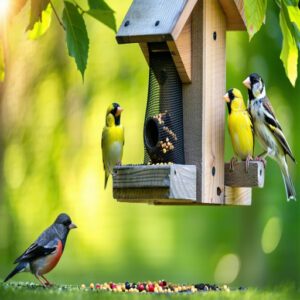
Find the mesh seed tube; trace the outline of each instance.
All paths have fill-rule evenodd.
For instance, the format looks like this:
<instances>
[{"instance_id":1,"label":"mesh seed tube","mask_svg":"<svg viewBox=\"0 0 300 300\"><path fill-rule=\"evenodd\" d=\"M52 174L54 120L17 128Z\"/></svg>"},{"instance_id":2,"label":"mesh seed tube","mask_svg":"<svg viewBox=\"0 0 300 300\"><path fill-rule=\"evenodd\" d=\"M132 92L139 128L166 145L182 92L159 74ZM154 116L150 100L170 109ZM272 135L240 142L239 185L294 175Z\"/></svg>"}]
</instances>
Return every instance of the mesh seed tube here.
<instances>
[{"instance_id":1,"label":"mesh seed tube","mask_svg":"<svg viewBox=\"0 0 300 300\"><path fill-rule=\"evenodd\" d=\"M166 43L148 43L149 51L149 63L150 67L147 105L146 109L144 129L144 144L145 148L144 157L144 163L166 163L171 162L173 163L184 164L184 150L183 125L182 84L175 65Z\"/></svg>"}]
</instances>

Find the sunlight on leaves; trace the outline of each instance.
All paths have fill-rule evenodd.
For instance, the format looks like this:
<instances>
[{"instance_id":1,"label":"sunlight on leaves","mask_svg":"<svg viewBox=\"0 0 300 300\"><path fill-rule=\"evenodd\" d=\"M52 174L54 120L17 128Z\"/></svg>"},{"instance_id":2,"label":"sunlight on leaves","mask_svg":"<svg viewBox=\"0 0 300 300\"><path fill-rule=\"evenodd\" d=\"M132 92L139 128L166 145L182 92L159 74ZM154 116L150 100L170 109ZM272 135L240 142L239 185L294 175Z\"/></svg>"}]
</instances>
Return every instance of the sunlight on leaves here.
<instances>
[{"instance_id":1,"label":"sunlight on leaves","mask_svg":"<svg viewBox=\"0 0 300 300\"><path fill-rule=\"evenodd\" d=\"M280 25L283 36L283 40L282 49L280 56L281 61L282 60L285 70L286 74L290 81L293 86L295 86L295 84L297 77L298 50L296 43L289 29L287 22L286 17L283 11L281 9L279 19L280 17Z\"/></svg>"},{"instance_id":2,"label":"sunlight on leaves","mask_svg":"<svg viewBox=\"0 0 300 300\"><path fill-rule=\"evenodd\" d=\"M28 31L28 38L31 40L35 40L37 39L46 33L50 26L51 22L52 10L51 5L48 5L47 9L42 12L42 16L41 21L36 22L32 30Z\"/></svg>"},{"instance_id":3,"label":"sunlight on leaves","mask_svg":"<svg viewBox=\"0 0 300 300\"><path fill-rule=\"evenodd\" d=\"M255 33L259 31L261 27L265 20L266 11L267 5L267 0L245 0L244 3L245 14L247 26L247 30L249 35L249 39L251 40L255 34Z\"/></svg>"},{"instance_id":4,"label":"sunlight on leaves","mask_svg":"<svg viewBox=\"0 0 300 300\"><path fill-rule=\"evenodd\" d=\"M261 241L262 248L264 253L268 254L274 251L277 247L280 241L282 234L282 227L281 220L277 217L273 217L269 219L264 228L262 236Z\"/></svg>"},{"instance_id":5,"label":"sunlight on leaves","mask_svg":"<svg viewBox=\"0 0 300 300\"><path fill-rule=\"evenodd\" d=\"M3 167L4 175L5 179L8 184L10 188L15 189L19 188L23 182L25 178L26 168L26 160L22 146L22 145L14 143L15 144L12 144L6 149L4 157L4 169Z\"/></svg>"},{"instance_id":6,"label":"sunlight on leaves","mask_svg":"<svg viewBox=\"0 0 300 300\"><path fill-rule=\"evenodd\" d=\"M28 25L26 30L32 30L36 22L42 21L42 13L47 7L50 1L51 0L31 0L31 9L30 20L29 25Z\"/></svg>"},{"instance_id":7,"label":"sunlight on leaves","mask_svg":"<svg viewBox=\"0 0 300 300\"><path fill-rule=\"evenodd\" d=\"M82 16L78 11L75 5L67 1L64 1L65 6L63 12L63 22L66 29L66 36L68 51L70 56L74 57L77 67L81 73L84 78L84 73L87 65L89 45L88 32L87 34L86 26L84 20Z\"/></svg>"},{"instance_id":8,"label":"sunlight on leaves","mask_svg":"<svg viewBox=\"0 0 300 300\"><path fill-rule=\"evenodd\" d=\"M11 2L10 16L12 17L18 14L23 8L26 5L27 1L27 0L17 0L19 1L15 1Z\"/></svg>"},{"instance_id":9,"label":"sunlight on leaves","mask_svg":"<svg viewBox=\"0 0 300 300\"><path fill-rule=\"evenodd\" d=\"M4 51L3 46L0 40L0 81L3 81L5 77L5 62Z\"/></svg>"},{"instance_id":10,"label":"sunlight on leaves","mask_svg":"<svg viewBox=\"0 0 300 300\"><path fill-rule=\"evenodd\" d=\"M239 273L240 269L240 260L239 258L236 254L230 253L225 255L219 260L215 272L215 281L218 283L224 283L228 284L233 282L237 277Z\"/></svg>"},{"instance_id":11,"label":"sunlight on leaves","mask_svg":"<svg viewBox=\"0 0 300 300\"><path fill-rule=\"evenodd\" d=\"M288 6L286 7L287 11L287 14L291 23L292 27L292 31L298 47L299 51L300 49L300 10L298 7L292 6Z\"/></svg>"}]
</instances>

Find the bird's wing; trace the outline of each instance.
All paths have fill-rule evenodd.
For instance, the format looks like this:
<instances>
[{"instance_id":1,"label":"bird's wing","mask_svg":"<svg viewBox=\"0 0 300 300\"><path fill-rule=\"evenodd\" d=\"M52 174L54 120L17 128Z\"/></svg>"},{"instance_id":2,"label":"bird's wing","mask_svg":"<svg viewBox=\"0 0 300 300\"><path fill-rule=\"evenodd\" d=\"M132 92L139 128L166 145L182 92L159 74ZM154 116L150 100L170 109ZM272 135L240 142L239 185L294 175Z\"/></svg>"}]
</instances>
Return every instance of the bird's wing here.
<instances>
[{"instance_id":1,"label":"bird's wing","mask_svg":"<svg viewBox=\"0 0 300 300\"><path fill-rule=\"evenodd\" d=\"M263 103L265 119L267 119L267 123L273 125L273 126L282 130L281 126L275 115L275 113L270 101L267 96L266 98L265 96Z\"/></svg>"},{"instance_id":2,"label":"bird's wing","mask_svg":"<svg viewBox=\"0 0 300 300\"><path fill-rule=\"evenodd\" d=\"M31 261L36 259L40 257L46 256L50 254L55 251L58 245L59 241L59 239L55 233L53 228L51 227L50 227L42 233L38 239L32 244L31 244L25 252L20 256L16 259L14 263L17 263L25 261Z\"/></svg>"},{"instance_id":3,"label":"bird's wing","mask_svg":"<svg viewBox=\"0 0 300 300\"><path fill-rule=\"evenodd\" d=\"M285 153L289 155L295 163L295 159L290 148L284 135L280 124L278 120L276 119L274 111L268 98L266 97L263 103L264 111L264 119L265 123L270 129L273 133L277 140L283 148Z\"/></svg>"},{"instance_id":4,"label":"bird's wing","mask_svg":"<svg viewBox=\"0 0 300 300\"><path fill-rule=\"evenodd\" d=\"M296 162L291 150L289 146L283 133L280 129L275 127L271 125L269 125L269 127L280 144L283 148L285 153L289 155L294 162Z\"/></svg>"},{"instance_id":5,"label":"bird's wing","mask_svg":"<svg viewBox=\"0 0 300 300\"><path fill-rule=\"evenodd\" d=\"M105 162L106 160L106 146L108 135L108 128L106 127L104 127L102 132L101 145L102 153L103 167L106 172Z\"/></svg>"}]
</instances>

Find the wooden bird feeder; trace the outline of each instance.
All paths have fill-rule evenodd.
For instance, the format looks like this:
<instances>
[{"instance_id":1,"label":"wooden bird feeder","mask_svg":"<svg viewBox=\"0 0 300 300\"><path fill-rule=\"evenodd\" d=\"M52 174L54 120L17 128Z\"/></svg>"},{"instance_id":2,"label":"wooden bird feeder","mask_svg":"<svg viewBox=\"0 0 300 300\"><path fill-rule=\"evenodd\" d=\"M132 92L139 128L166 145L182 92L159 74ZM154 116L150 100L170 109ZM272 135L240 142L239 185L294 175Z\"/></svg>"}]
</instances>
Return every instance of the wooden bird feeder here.
<instances>
[{"instance_id":1,"label":"wooden bird feeder","mask_svg":"<svg viewBox=\"0 0 300 300\"><path fill-rule=\"evenodd\" d=\"M254 161L250 162L249 170L245 173L245 162L240 162L235 166L234 171L229 171L229 164L224 162L225 105L222 98L225 93L226 73L226 30L246 30L243 8L243 0L134 0L116 36L118 43L139 43L151 70L151 57L157 53L163 52L170 56L179 78L179 83L171 83L180 86L178 94L181 98L183 151L180 163L168 164L136 165L115 166L113 180L113 195L118 201L129 202L143 202L155 204L178 204L193 205L206 204L251 205L251 187L262 187L264 183L264 168L261 162ZM152 126L156 131L150 137L150 144L154 139L154 147L157 142L155 138L159 131L159 126L156 121L151 123L146 118L144 127L151 132ZM160 73L169 72L166 66ZM160 156L154 156L159 162ZM164 65L164 59L159 60ZM161 76L156 74L154 69L154 76Z\"/></svg>"}]
</instances>

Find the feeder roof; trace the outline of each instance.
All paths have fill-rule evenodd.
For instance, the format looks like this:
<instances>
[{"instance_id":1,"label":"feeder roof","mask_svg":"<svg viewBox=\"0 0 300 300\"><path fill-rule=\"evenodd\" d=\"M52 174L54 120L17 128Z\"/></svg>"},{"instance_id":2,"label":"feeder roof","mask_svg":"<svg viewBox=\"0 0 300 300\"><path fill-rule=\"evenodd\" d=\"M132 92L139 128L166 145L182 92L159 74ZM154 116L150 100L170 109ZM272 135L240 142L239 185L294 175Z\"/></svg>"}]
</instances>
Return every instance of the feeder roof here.
<instances>
[{"instance_id":1,"label":"feeder roof","mask_svg":"<svg viewBox=\"0 0 300 300\"><path fill-rule=\"evenodd\" d=\"M129 43L158 42L176 40L192 13L194 7L198 1L208 1L206 0L134 0L121 25L116 37L119 44L120 43ZM227 25L227 30L245 30L243 7L243 0L218 0L223 9L226 17Z\"/></svg>"}]
</instances>

